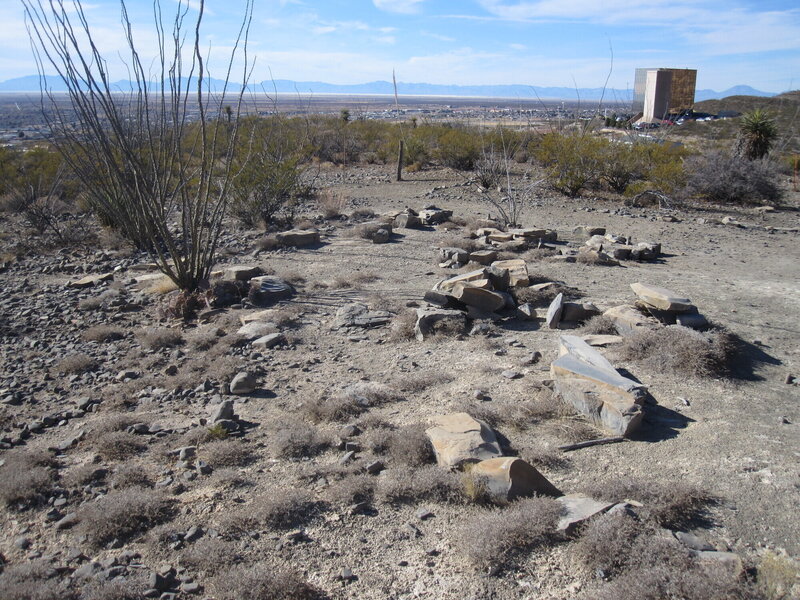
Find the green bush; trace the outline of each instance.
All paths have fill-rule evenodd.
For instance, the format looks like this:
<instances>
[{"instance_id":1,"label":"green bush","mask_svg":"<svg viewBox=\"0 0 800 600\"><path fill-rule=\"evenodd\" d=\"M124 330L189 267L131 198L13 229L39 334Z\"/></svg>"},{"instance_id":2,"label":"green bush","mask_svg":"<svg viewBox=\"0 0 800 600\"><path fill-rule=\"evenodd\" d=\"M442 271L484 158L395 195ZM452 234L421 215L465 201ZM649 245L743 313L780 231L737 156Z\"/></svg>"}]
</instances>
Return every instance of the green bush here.
<instances>
[{"instance_id":1,"label":"green bush","mask_svg":"<svg viewBox=\"0 0 800 600\"><path fill-rule=\"evenodd\" d=\"M547 170L547 179L554 189L570 197L575 197L588 185L597 180L603 169L603 151L608 144L605 140L580 132L553 132L545 135L542 139L536 153L537 158Z\"/></svg>"},{"instance_id":2,"label":"green bush","mask_svg":"<svg viewBox=\"0 0 800 600\"><path fill-rule=\"evenodd\" d=\"M438 140L438 158L443 165L458 170L469 171L474 169L476 162L480 156L480 148L477 137L474 133L461 129L450 128L445 130L440 136Z\"/></svg>"}]
</instances>

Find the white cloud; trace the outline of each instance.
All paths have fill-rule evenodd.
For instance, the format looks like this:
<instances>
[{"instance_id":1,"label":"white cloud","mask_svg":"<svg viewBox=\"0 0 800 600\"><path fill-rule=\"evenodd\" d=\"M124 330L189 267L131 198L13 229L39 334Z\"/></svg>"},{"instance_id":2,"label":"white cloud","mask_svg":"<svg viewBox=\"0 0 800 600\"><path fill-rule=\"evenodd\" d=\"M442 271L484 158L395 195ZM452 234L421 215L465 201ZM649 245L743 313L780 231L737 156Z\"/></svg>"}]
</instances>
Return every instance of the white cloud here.
<instances>
[{"instance_id":1,"label":"white cloud","mask_svg":"<svg viewBox=\"0 0 800 600\"><path fill-rule=\"evenodd\" d=\"M425 0L373 0L373 4L379 9L389 12L404 14L411 14L419 12L421 5Z\"/></svg>"},{"instance_id":2,"label":"white cloud","mask_svg":"<svg viewBox=\"0 0 800 600\"><path fill-rule=\"evenodd\" d=\"M520 44L516 43L512 43L508 45L511 49L522 51L527 49L527 46Z\"/></svg>"}]
</instances>

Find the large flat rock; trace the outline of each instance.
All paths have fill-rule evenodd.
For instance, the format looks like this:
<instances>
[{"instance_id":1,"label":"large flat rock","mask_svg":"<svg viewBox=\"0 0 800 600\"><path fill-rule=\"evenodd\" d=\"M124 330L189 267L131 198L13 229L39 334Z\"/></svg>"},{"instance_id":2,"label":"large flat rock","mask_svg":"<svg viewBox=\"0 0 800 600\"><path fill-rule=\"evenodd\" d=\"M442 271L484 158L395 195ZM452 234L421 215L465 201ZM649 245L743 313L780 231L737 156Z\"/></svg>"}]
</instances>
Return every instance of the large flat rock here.
<instances>
[{"instance_id":1,"label":"large flat rock","mask_svg":"<svg viewBox=\"0 0 800 600\"><path fill-rule=\"evenodd\" d=\"M634 307L627 305L620 305L607 310L602 314L612 321L618 333L622 336L630 336L640 332L657 329L660 325L654 318L646 316Z\"/></svg>"},{"instance_id":2,"label":"large flat rock","mask_svg":"<svg viewBox=\"0 0 800 600\"><path fill-rule=\"evenodd\" d=\"M643 415L642 405L647 393L646 387L619 374L613 367L608 360L577 336L561 336L560 345L561 356L551 363L551 372L556 390L562 398L595 424L616 435L629 435L640 425Z\"/></svg>"},{"instance_id":3,"label":"large flat rock","mask_svg":"<svg viewBox=\"0 0 800 600\"><path fill-rule=\"evenodd\" d=\"M520 497L527 497L536 494L554 496L560 496L561 492L543 475L539 471L522 459L515 457L500 457L481 461L471 467L469 475L476 486L484 486L484 490L494 502L506 503Z\"/></svg>"},{"instance_id":4,"label":"large flat rock","mask_svg":"<svg viewBox=\"0 0 800 600\"><path fill-rule=\"evenodd\" d=\"M491 266L494 267L508 270L509 274L509 287L523 287L528 286L530 282L529 275L525 261L521 259L504 260L494 261Z\"/></svg>"},{"instance_id":5,"label":"large flat rock","mask_svg":"<svg viewBox=\"0 0 800 600\"><path fill-rule=\"evenodd\" d=\"M573 535L580 524L595 516L603 513L609 510L615 504L602 501L598 501L582 494L569 494L556 499L564 508L564 512L557 525L557 532L567 536Z\"/></svg>"},{"instance_id":6,"label":"large flat rock","mask_svg":"<svg viewBox=\"0 0 800 600\"><path fill-rule=\"evenodd\" d=\"M453 297L467 306L471 306L483 311L491 313L500 309L505 305L505 298L501 295L483 286L479 287L469 282L460 282L453 287L451 294ZM485 282L489 284L488 280L478 280L478 282Z\"/></svg>"},{"instance_id":7,"label":"large flat rock","mask_svg":"<svg viewBox=\"0 0 800 600\"><path fill-rule=\"evenodd\" d=\"M637 282L630 285L630 287L640 300L655 308L672 312L685 312L693 310L695 308L690 299L683 297L672 291L667 289Z\"/></svg>"},{"instance_id":8,"label":"large flat rock","mask_svg":"<svg viewBox=\"0 0 800 600\"><path fill-rule=\"evenodd\" d=\"M460 468L466 464L501 457L502 453L494 433L488 425L462 412L437 417L432 420L436 424L425 431L433 446L438 465L450 468Z\"/></svg>"},{"instance_id":9,"label":"large flat rock","mask_svg":"<svg viewBox=\"0 0 800 600\"><path fill-rule=\"evenodd\" d=\"M486 271L484 268L473 271L447 279L440 282L434 287L434 291L446 292L450 292L458 283L475 281L489 278Z\"/></svg>"}]
</instances>

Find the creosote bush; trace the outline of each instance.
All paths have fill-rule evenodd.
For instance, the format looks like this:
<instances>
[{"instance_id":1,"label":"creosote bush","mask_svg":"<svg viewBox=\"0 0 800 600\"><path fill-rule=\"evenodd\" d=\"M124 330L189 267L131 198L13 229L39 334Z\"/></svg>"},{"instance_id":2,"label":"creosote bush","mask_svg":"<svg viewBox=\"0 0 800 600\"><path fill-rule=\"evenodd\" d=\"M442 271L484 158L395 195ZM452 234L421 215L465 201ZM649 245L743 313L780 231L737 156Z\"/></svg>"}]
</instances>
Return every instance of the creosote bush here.
<instances>
[{"instance_id":1,"label":"creosote bush","mask_svg":"<svg viewBox=\"0 0 800 600\"><path fill-rule=\"evenodd\" d=\"M465 500L462 483L459 476L436 465L426 465L417 468L409 469L405 468L388 470L379 480L376 494L379 500L392 505L413 504L423 501L428 501L455 504L462 504Z\"/></svg>"},{"instance_id":2,"label":"creosote bush","mask_svg":"<svg viewBox=\"0 0 800 600\"><path fill-rule=\"evenodd\" d=\"M86 536L89 543L95 547L103 546L115 538L125 540L171 518L175 512L172 501L158 491L136 487L111 492L97 501L85 504L78 511L79 522L77 526L79 533Z\"/></svg>"},{"instance_id":3,"label":"creosote bush","mask_svg":"<svg viewBox=\"0 0 800 600\"><path fill-rule=\"evenodd\" d=\"M468 516L457 535L458 545L465 553L470 562L478 569L483 570L495 571L505 566L509 566L515 557L547 542L553 534L563 509L561 504L552 499L535 497L517 501L505 508L484 510Z\"/></svg>"},{"instance_id":4,"label":"creosote bush","mask_svg":"<svg viewBox=\"0 0 800 600\"><path fill-rule=\"evenodd\" d=\"M237 535L242 535L266 526L271 529L284 530L299 526L311 520L315 515L315 509L316 505L305 492L297 489L281 489L275 488L267 495L256 497L252 502L233 511L223 513L220 519L220 524L224 530Z\"/></svg>"},{"instance_id":5,"label":"creosote bush","mask_svg":"<svg viewBox=\"0 0 800 600\"><path fill-rule=\"evenodd\" d=\"M734 336L720 329L703 332L677 325L672 325L651 331L645 331L625 338L619 349L621 359L634 361L660 372L670 372L698 377L708 377L729 375L731 362L734 358L737 346Z\"/></svg>"},{"instance_id":6,"label":"creosote bush","mask_svg":"<svg viewBox=\"0 0 800 600\"><path fill-rule=\"evenodd\" d=\"M214 468L221 467L232 467L243 466L252 461L254 457L252 449L239 439L223 439L209 442L201 448L200 453L209 464Z\"/></svg>"},{"instance_id":7,"label":"creosote bush","mask_svg":"<svg viewBox=\"0 0 800 600\"><path fill-rule=\"evenodd\" d=\"M106 433L98 437L94 445L97 452L100 456L106 460L112 460L121 461L132 457L140 453L146 449L146 444L140 437L135 434L120 431Z\"/></svg>"},{"instance_id":8,"label":"creosote bush","mask_svg":"<svg viewBox=\"0 0 800 600\"><path fill-rule=\"evenodd\" d=\"M288 458L298 458L315 456L328 447L330 441L311 425L299 420L289 419L282 419L276 425L269 438L268 445L272 454L277 457Z\"/></svg>"}]
</instances>

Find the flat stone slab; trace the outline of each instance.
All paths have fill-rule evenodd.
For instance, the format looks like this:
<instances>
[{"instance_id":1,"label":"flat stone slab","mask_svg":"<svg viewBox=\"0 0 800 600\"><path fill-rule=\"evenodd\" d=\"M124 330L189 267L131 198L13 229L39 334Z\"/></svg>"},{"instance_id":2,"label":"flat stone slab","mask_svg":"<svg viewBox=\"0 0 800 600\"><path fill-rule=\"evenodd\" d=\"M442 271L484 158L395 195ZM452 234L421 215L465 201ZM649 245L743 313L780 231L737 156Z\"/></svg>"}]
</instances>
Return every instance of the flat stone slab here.
<instances>
[{"instance_id":1,"label":"flat stone slab","mask_svg":"<svg viewBox=\"0 0 800 600\"><path fill-rule=\"evenodd\" d=\"M629 285L638 298L647 304L658 309L674 312L685 312L693 310L695 308L690 299L680 296L674 292L664 288L637 282Z\"/></svg>"},{"instance_id":2,"label":"flat stone slab","mask_svg":"<svg viewBox=\"0 0 800 600\"><path fill-rule=\"evenodd\" d=\"M636 309L628 305L620 305L607 310L602 314L613 322L615 327L620 335L627 337L643 331L653 330L658 328L659 324L655 319L646 316Z\"/></svg>"},{"instance_id":3,"label":"flat stone slab","mask_svg":"<svg viewBox=\"0 0 800 600\"><path fill-rule=\"evenodd\" d=\"M277 233L275 237L280 244L287 246L301 247L316 244L320 242L320 233L316 230L302 230L296 229L288 231Z\"/></svg>"},{"instance_id":4,"label":"flat stone slab","mask_svg":"<svg viewBox=\"0 0 800 600\"><path fill-rule=\"evenodd\" d=\"M595 347L603 347L622 343L624 337L617 335L595 334L592 334L581 337L589 345Z\"/></svg>"},{"instance_id":5,"label":"flat stone slab","mask_svg":"<svg viewBox=\"0 0 800 600\"><path fill-rule=\"evenodd\" d=\"M480 250L469 253L469 259L479 264L484 265L489 265L497 259L497 251L493 250Z\"/></svg>"},{"instance_id":6,"label":"flat stone slab","mask_svg":"<svg viewBox=\"0 0 800 600\"><path fill-rule=\"evenodd\" d=\"M460 282L452 289L451 294L455 299L469 306L472 306L486 312L493 312L502 308L505 304L505 298L501 295L483 286L478 287L469 282ZM488 280L478 280L483 281L489 284Z\"/></svg>"},{"instance_id":7,"label":"flat stone slab","mask_svg":"<svg viewBox=\"0 0 800 600\"><path fill-rule=\"evenodd\" d=\"M261 306L271 304L280 300L289 298L294 294L294 290L290 284L277 277L271 276L259 276L251 278L250 285L249 299L255 306Z\"/></svg>"},{"instance_id":8,"label":"flat stone slab","mask_svg":"<svg viewBox=\"0 0 800 600\"><path fill-rule=\"evenodd\" d=\"M613 503L598 501L582 494L569 494L555 499L564 506L564 513L557 525L557 532L567 536L573 535L580 524L597 515L605 512L615 505Z\"/></svg>"},{"instance_id":9,"label":"flat stone slab","mask_svg":"<svg viewBox=\"0 0 800 600\"><path fill-rule=\"evenodd\" d=\"M515 457L500 457L481 461L473 465L469 471L469 475L476 486L483 486L484 490L495 502L506 503L520 497L528 497L536 494L552 496L562 496L561 492L543 475L539 471L522 459Z\"/></svg>"},{"instance_id":10,"label":"flat stone slab","mask_svg":"<svg viewBox=\"0 0 800 600\"><path fill-rule=\"evenodd\" d=\"M105 274L93 275L89 275L77 280L68 282L66 287L77 288L83 288L92 287L101 282L113 280L113 273L103 273Z\"/></svg>"},{"instance_id":11,"label":"flat stone slab","mask_svg":"<svg viewBox=\"0 0 800 600\"><path fill-rule=\"evenodd\" d=\"M435 291L448 292L452 290L455 286L457 284L461 282L468 282L489 278L486 271L484 268L473 271L444 280L438 283L434 288Z\"/></svg>"},{"instance_id":12,"label":"flat stone slab","mask_svg":"<svg viewBox=\"0 0 800 600\"><path fill-rule=\"evenodd\" d=\"M604 356L594 349L583 339L577 336L569 335L562 335L559 339L559 356L572 355L584 361L601 369L616 372L613 366Z\"/></svg>"},{"instance_id":13,"label":"flat stone slab","mask_svg":"<svg viewBox=\"0 0 800 600\"><path fill-rule=\"evenodd\" d=\"M559 293L551 303L548 309L545 321L547 326L551 329L557 329L562 317L564 301L563 293Z\"/></svg>"},{"instance_id":14,"label":"flat stone slab","mask_svg":"<svg viewBox=\"0 0 800 600\"><path fill-rule=\"evenodd\" d=\"M462 412L437 417L433 419L434 426L425 431L431 442L439 465L450 468L459 468L467 464L489 459L501 457L502 453L494 433L488 425Z\"/></svg>"},{"instance_id":15,"label":"flat stone slab","mask_svg":"<svg viewBox=\"0 0 800 600\"><path fill-rule=\"evenodd\" d=\"M274 332L260 337L252 342L252 346L258 348L263 348L268 349L287 342L285 336L279 332Z\"/></svg>"},{"instance_id":16,"label":"flat stone slab","mask_svg":"<svg viewBox=\"0 0 800 600\"><path fill-rule=\"evenodd\" d=\"M235 266L231 266L224 269L222 278L226 280L247 281L262 274L262 269L257 266L249 266L237 265Z\"/></svg>"},{"instance_id":17,"label":"flat stone slab","mask_svg":"<svg viewBox=\"0 0 800 600\"><path fill-rule=\"evenodd\" d=\"M349 303L338 309L333 323L333 328L356 327L361 327L365 328L382 326L388 324L392 317L392 313L385 311L371 311L366 304L359 303Z\"/></svg>"},{"instance_id":18,"label":"flat stone slab","mask_svg":"<svg viewBox=\"0 0 800 600\"><path fill-rule=\"evenodd\" d=\"M490 266L508 270L509 274L509 287L521 287L528 286L530 282L529 275L525 261L522 259L511 259L507 260L494 261Z\"/></svg>"},{"instance_id":19,"label":"flat stone slab","mask_svg":"<svg viewBox=\"0 0 800 600\"><path fill-rule=\"evenodd\" d=\"M269 322L270 318L275 314L275 309L267 309L259 311L240 316L240 321L242 325L246 325L252 322Z\"/></svg>"},{"instance_id":20,"label":"flat stone slab","mask_svg":"<svg viewBox=\"0 0 800 600\"><path fill-rule=\"evenodd\" d=\"M563 305L561 320L568 321L582 322L602 313L595 305L588 303L565 302Z\"/></svg>"},{"instance_id":21,"label":"flat stone slab","mask_svg":"<svg viewBox=\"0 0 800 600\"><path fill-rule=\"evenodd\" d=\"M241 336L242 336L248 340L253 340L266 335L274 333L277 331L277 326L273 323L261 321L254 321L244 325L238 329L236 333Z\"/></svg>"}]
</instances>

